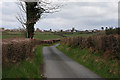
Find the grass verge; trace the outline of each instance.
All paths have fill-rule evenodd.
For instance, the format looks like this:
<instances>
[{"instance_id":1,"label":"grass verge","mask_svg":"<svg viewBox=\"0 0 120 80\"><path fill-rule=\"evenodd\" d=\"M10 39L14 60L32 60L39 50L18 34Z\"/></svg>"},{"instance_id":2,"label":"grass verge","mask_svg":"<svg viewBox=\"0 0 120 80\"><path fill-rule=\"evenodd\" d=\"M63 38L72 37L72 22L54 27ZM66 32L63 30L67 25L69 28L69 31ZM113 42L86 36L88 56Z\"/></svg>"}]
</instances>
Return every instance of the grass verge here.
<instances>
[{"instance_id":1,"label":"grass verge","mask_svg":"<svg viewBox=\"0 0 120 80\"><path fill-rule=\"evenodd\" d=\"M65 45L60 44L57 48L71 58L84 66L88 68L99 75L104 78L120 78L119 71L120 65L120 61L118 60L104 60L102 56L101 57L99 51L98 53L94 53L91 51L87 49L81 49L77 47L76 48L70 47L69 47Z\"/></svg>"},{"instance_id":2,"label":"grass verge","mask_svg":"<svg viewBox=\"0 0 120 80\"><path fill-rule=\"evenodd\" d=\"M42 47L44 46L40 45L36 47L38 48L35 49L35 53L33 57L32 57L27 60L23 60L22 62L15 64L3 65L2 72L2 76L3 80L5 78L41 78L41 71L40 66L43 64L42 59Z\"/></svg>"}]
</instances>

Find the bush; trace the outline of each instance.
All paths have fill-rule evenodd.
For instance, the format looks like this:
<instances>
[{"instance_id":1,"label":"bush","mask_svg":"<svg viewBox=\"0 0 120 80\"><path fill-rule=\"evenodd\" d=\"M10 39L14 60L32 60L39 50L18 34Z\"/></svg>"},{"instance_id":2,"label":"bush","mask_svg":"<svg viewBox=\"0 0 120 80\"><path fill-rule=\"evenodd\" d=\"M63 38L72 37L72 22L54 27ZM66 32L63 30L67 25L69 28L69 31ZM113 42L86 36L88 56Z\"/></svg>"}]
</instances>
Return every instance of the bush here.
<instances>
[{"instance_id":1,"label":"bush","mask_svg":"<svg viewBox=\"0 0 120 80\"><path fill-rule=\"evenodd\" d=\"M105 31L107 35L114 34L120 34L120 27L114 29L112 28L106 29Z\"/></svg>"},{"instance_id":2,"label":"bush","mask_svg":"<svg viewBox=\"0 0 120 80\"><path fill-rule=\"evenodd\" d=\"M78 47L82 49L84 48L88 48L94 52L96 52L100 51L102 56L106 57L104 58L107 59L105 58L116 59L120 59L120 35L108 35L110 36L105 35L103 36L98 36L84 37L73 37L65 38L61 39L61 43L72 47Z\"/></svg>"},{"instance_id":3,"label":"bush","mask_svg":"<svg viewBox=\"0 0 120 80\"><path fill-rule=\"evenodd\" d=\"M3 64L12 63L16 63L21 61L25 59L27 60L29 58L33 55L32 53L34 49L34 48L36 45L47 44L52 44L57 42L61 40L57 39L51 40L44 40L42 41L38 39L28 39L22 38L24 39L7 39L3 40L2 45L2 60Z\"/></svg>"},{"instance_id":4,"label":"bush","mask_svg":"<svg viewBox=\"0 0 120 80\"><path fill-rule=\"evenodd\" d=\"M42 41L38 40L33 39L35 40L25 39L24 40L22 39L20 40L11 40L8 42L9 41L5 42L7 41L3 41L2 48L2 58L3 64L6 63L14 63L19 62L24 59L26 59L31 56L33 55L31 54L32 52L33 47L37 44L41 44L41 42Z\"/></svg>"}]
</instances>

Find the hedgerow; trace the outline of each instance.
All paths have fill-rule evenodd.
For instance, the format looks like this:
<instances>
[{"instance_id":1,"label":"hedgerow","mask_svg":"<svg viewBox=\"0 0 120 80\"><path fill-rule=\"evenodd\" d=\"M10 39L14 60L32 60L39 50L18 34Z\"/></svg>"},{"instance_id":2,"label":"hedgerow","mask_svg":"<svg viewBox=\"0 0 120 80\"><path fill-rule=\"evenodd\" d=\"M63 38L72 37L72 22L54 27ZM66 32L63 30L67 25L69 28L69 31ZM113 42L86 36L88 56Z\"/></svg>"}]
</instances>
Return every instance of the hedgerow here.
<instances>
[{"instance_id":1,"label":"hedgerow","mask_svg":"<svg viewBox=\"0 0 120 80\"><path fill-rule=\"evenodd\" d=\"M95 36L81 37L69 37L63 38L61 39L61 43L72 47L79 47L80 49L87 48L91 50L95 53L99 51L101 54L105 59L109 58L110 59L120 59L120 35L98 35L100 36Z\"/></svg>"}]
</instances>

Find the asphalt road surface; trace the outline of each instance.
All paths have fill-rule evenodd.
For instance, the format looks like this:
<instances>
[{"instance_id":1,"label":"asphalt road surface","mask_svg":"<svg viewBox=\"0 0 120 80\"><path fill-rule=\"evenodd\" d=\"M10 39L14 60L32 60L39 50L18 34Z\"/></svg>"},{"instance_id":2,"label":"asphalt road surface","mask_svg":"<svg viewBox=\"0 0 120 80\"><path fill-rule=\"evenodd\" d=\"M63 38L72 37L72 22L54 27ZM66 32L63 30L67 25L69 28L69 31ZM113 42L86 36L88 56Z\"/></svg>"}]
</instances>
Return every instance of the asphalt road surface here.
<instances>
[{"instance_id":1,"label":"asphalt road surface","mask_svg":"<svg viewBox=\"0 0 120 80\"><path fill-rule=\"evenodd\" d=\"M93 72L83 66L76 62L71 59L65 55L60 51L57 49L56 50L56 46L59 44L53 46L47 47L43 47L43 53L44 69L44 75L48 78L100 78L100 76L99 76Z\"/></svg>"}]
</instances>

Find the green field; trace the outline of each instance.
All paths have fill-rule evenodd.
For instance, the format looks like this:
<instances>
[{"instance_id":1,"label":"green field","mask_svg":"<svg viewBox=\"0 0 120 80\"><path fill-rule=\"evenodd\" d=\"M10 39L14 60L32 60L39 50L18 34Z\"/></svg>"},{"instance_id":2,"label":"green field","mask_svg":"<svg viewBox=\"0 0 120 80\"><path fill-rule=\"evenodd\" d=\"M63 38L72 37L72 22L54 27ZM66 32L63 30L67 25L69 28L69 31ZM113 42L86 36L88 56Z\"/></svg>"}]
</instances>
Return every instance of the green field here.
<instances>
[{"instance_id":1,"label":"green field","mask_svg":"<svg viewBox=\"0 0 120 80\"><path fill-rule=\"evenodd\" d=\"M74 34L69 34L63 35L68 37L79 36L91 36L95 34L84 34L76 33L72 33Z\"/></svg>"},{"instance_id":2,"label":"green field","mask_svg":"<svg viewBox=\"0 0 120 80\"><path fill-rule=\"evenodd\" d=\"M105 59L101 56L100 55L101 53L100 52L94 53L91 51L87 49L80 49L79 47L73 48L75 47L69 47L65 45L62 45L62 44L57 47L57 48L71 58L77 62L83 65L91 70L96 73L100 75L101 77L106 78L120 78L119 65L120 64L119 60L111 60L107 59L109 60L103 60Z\"/></svg>"},{"instance_id":3,"label":"green field","mask_svg":"<svg viewBox=\"0 0 120 80\"><path fill-rule=\"evenodd\" d=\"M92 36L96 34L94 33L87 33L75 32L58 32L53 34L59 35L63 37L68 37L81 36Z\"/></svg>"},{"instance_id":4,"label":"green field","mask_svg":"<svg viewBox=\"0 0 120 80\"><path fill-rule=\"evenodd\" d=\"M3 36L0 38L4 39L11 38L19 38L24 37L24 34L21 32L16 32L4 31L4 33L3 31L1 35Z\"/></svg>"},{"instance_id":5,"label":"green field","mask_svg":"<svg viewBox=\"0 0 120 80\"><path fill-rule=\"evenodd\" d=\"M34 36L34 38L36 38L42 40L57 39L62 37L61 36L53 34L54 33L48 32L43 32L39 33L41 32L36 32Z\"/></svg>"},{"instance_id":6,"label":"green field","mask_svg":"<svg viewBox=\"0 0 120 80\"><path fill-rule=\"evenodd\" d=\"M56 39L61 38L61 36L56 35L50 32L35 32L34 38L36 38L42 40ZM2 35L2 39L15 38L25 38L24 34L20 32L3 32Z\"/></svg>"},{"instance_id":7,"label":"green field","mask_svg":"<svg viewBox=\"0 0 120 80\"><path fill-rule=\"evenodd\" d=\"M35 51L35 55L31 58L29 60L25 60L19 63L12 65L14 64L4 65L3 64L2 78L41 78L41 72L40 67L43 63L42 58L42 47L44 46L41 45L37 47Z\"/></svg>"},{"instance_id":8,"label":"green field","mask_svg":"<svg viewBox=\"0 0 120 80\"><path fill-rule=\"evenodd\" d=\"M13 38L21 38L25 36L21 35L6 35L1 37L3 38L1 39Z\"/></svg>"},{"instance_id":9,"label":"green field","mask_svg":"<svg viewBox=\"0 0 120 80\"><path fill-rule=\"evenodd\" d=\"M34 35L35 33L34 38L36 38L42 40L56 39L64 37L68 37L79 36L91 36L96 34L93 33L85 34L81 34L78 32L70 33L72 32L61 32L57 33L47 32L35 32ZM2 32L2 39L15 38L25 38L24 33L20 32L12 32L6 31L8 32L3 31L5 32Z\"/></svg>"}]
</instances>

